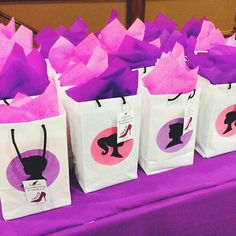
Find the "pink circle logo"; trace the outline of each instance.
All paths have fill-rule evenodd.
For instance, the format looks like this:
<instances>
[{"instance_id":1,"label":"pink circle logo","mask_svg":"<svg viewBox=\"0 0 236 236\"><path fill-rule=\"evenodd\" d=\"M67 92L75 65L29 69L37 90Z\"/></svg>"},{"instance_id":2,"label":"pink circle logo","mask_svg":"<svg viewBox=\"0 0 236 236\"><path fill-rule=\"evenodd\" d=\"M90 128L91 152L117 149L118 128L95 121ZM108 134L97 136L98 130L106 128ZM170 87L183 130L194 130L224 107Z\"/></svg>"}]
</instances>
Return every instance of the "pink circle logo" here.
<instances>
[{"instance_id":1,"label":"pink circle logo","mask_svg":"<svg viewBox=\"0 0 236 236\"><path fill-rule=\"evenodd\" d=\"M183 131L184 119L182 118L177 118L168 122L164 125L162 127L159 131L156 137L156 142L160 149L164 152L170 153L173 152L180 150L186 146L190 140L192 135L192 131L190 131L183 135ZM192 118L191 120L188 122L192 122Z\"/></svg>"},{"instance_id":2,"label":"pink circle logo","mask_svg":"<svg viewBox=\"0 0 236 236\"><path fill-rule=\"evenodd\" d=\"M8 166L6 173L8 181L13 187L20 191L24 191L23 185L22 181L37 179L45 179L48 187L54 182L58 175L60 169L60 165L55 155L48 151L46 151L45 159L42 157L43 153L43 149L34 149L21 153L22 158L21 160L18 156L13 159Z\"/></svg>"},{"instance_id":3,"label":"pink circle logo","mask_svg":"<svg viewBox=\"0 0 236 236\"><path fill-rule=\"evenodd\" d=\"M95 161L101 164L106 165L114 165L119 163L123 161L128 157L132 150L133 144L133 139L119 143L117 143L117 127L113 127L104 130L97 135L93 141L91 147L91 153Z\"/></svg>"},{"instance_id":4,"label":"pink circle logo","mask_svg":"<svg viewBox=\"0 0 236 236\"><path fill-rule=\"evenodd\" d=\"M218 134L223 137L228 137L232 136L236 134L236 105L232 105L228 107L221 112L218 117L215 124Z\"/></svg>"}]
</instances>

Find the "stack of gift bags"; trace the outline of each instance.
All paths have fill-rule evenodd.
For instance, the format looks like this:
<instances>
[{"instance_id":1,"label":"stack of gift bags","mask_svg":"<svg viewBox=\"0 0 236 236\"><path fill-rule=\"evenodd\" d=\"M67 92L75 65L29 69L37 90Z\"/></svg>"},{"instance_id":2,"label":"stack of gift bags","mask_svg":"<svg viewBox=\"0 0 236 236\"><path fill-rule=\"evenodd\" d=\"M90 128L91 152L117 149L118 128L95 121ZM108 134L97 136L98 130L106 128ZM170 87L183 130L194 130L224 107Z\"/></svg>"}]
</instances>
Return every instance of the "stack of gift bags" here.
<instances>
[{"instance_id":1,"label":"stack of gift bags","mask_svg":"<svg viewBox=\"0 0 236 236\"><path fill-rule=\"evenodd\" d=\"M236 112L235 91L236 70L234 66L236 61L236 43L235 36L225 39L220 31L206 18L197 19L191 18L179 31L175 22L160 13L153 22L137 20L127 30L119 21L117 13L113 11L106 25L95 33L89 33L86 23L78 17L70 27L60 26L56 29L46 27L33 38L32 32L23 26L16 30L13 18L8 25L0 25L0 99L0 126L2 137L1 153L4 158L0 158L0 193L3 216L6 220L20 217L71 204L69 185L69 167L75 170L76 178L85 193L97 190L137 178L138 163L147 174L152 174L191 164L194 160L194 149L204 157L211 157L235 150L236 140ZM34 41L38 48L33 48Z\"/></svg>"}]
</instances>

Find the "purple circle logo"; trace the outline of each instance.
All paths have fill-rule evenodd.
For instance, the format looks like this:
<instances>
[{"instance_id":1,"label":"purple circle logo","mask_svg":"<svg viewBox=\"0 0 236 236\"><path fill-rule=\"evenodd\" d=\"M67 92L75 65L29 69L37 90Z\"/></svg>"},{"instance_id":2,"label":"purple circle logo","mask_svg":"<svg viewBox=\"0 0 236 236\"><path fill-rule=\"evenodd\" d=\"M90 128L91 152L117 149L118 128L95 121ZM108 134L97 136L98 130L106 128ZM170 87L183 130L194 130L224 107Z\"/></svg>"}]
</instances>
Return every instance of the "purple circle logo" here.
<instances>
[{"instance_id":1,"label":"purple circle logo","mask_svg":"<svg viewBox=\"0 0 236 236\"><path fill-rule=\"evenodd\" d=\"M156 137L156 142L160 149L164 152L165 152L169 153L178 151L185 147L190 140L192 135L192 131L190 131L183 135L183 131L184 119L182 118L177 118L168 122L164 125L162 127L159 131ZM189 121L192 122L192 119Z\"/></svg>"},{"instance_id":2,"label":"purple circle logo","mask_svg":"<svg viewBox=\"0 0 236 236\"><path fill-rule=\"evenodd\" d=\"M23 185L22 181L37 179L45 179L47 183L47 186L50 186L54 182L57 177L59 173L60 168L60 164L55 155L48 151L46 151L45 158L43 158L43 149L34 149L21 153L22 159L18 156L13 159L8 166L6 173L9 183L15 188L20 191L24 191Z\"/></svg>"}]
</instances>

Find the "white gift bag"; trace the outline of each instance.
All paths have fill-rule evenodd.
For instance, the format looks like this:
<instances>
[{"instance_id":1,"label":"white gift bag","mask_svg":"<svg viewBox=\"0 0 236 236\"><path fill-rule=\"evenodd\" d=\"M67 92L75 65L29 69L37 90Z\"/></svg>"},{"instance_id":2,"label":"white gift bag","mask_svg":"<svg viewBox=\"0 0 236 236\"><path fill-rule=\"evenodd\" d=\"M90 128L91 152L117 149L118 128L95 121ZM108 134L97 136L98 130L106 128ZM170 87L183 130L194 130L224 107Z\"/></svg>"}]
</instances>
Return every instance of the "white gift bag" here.
<instances>
[{"instance_id":1,"label":"white gift bag","mask_svg":"<svg viewBox=\"0 0 236 236\"><path fill-rule=\"evenodd\" d=\"M164 95L150 95L146 89L143 95L142 124L140 137L140 155L139 162L141 166L147 174L152 174L168 170L174 168L186 165L189 165L193 163L197 120L200 90L195 90L191 93L186 94Z\"/></svg>"},{"instance_id":2,"label":"white gift bag","mask_svg":"<svg viewBox=\"0 0 236 236\"><path fill-rule=\"evenodd\" d=\"M236 84L227 84L213 85L207 80L199 76L198 83L198 87L200 87L202 92L200 103L196 144L196 149L202 156L206 158L225 153L236 150Z\"/></svg>"},{"instance_id":3,"label":"white gift bag","mask_svg":"<svg viewBox=\"0 0 236 236\"><path fill-rule=\"evenodd\" d=\"M78 181L84 192L89 192L137 178L138 153L139 145L139 139L141 112L141 99L138 95L125 97L123 99L119 98L106 99L97 101L81 102L77 102L67 96L66 104L66 108L69 119L72 142L72 148L75 159L75 170ZM132 126L129 125L124 129L123 136L132 134L132 138L123 142L117 142L117 122L119 114L130 114L133 113L133 117Z\"/></svg>"},{"instance_id":4,"label":"white gift bag","mask_svg":"<svg viewBox=\"0 0 236 236\"><path fill-rule=\"evenodd\" d=\"M18 123L0 124L1 141L0 150L1 155L0 162L0 190L3 218L7 220L16 218L40 212L71 204L70 190L69 185L68 157L67 152L66 127L66 117L64 112L62 115L32 122Z\"/></svg>"}]
</instances>

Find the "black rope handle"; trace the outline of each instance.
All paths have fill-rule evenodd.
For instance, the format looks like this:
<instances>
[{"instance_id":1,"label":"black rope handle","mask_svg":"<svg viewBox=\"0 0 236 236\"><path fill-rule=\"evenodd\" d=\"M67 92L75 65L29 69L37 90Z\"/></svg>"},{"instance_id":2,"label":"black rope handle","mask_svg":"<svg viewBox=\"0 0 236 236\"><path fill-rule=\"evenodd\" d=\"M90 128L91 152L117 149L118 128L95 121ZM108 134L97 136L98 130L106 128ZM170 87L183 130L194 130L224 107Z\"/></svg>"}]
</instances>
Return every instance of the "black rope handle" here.
<instances>
[{"instance_id":1,"label":"black rope handle","mask_svg":"<svg viewBox=\"0 0 236 236\"><path fill-rule=\"evenodd\" d=\"M17 146L15 139L15 133L14 135L15 130L13 129L11 129L11 136L14 147L19 158L22 163L22 157L20 152Z\"/></svg>"},{"instance_id":2,"label":"black rope handle","mask_svg":"<svg viewBox=\"0 0 236 236\"><path fill-rule=\"evenodd\" d=\"M45 125L43 124L42 126L44 134L44 138L43 151L43 158L47 157L46 156L47 141L47 131Z\"/></svg>"},{"instance_id":3,"label":"black rope handle","mask_svg":"<svg viewBox=\"0 0 236 236\"><path fill-rule=\"evenodd\" d=\"M15 129L11 129L11 136L13 144L13 145L20 160L22 163L22 159L23 159L19 150L16 143L15 138ZM46 156L47 140L47 131L45 125L43 124L42 126L44 134L44 138L43 151L43 156L41 157L45 158Z\"/></svg>"},{"instance_id":4,"label":"black rope handle","mask_svg":"<svg viewBox=\"0 0 236 236\"><path fill-rule=\"evenodd\" d=\"M102 106L99 100L97 99L95 100L99 108L100 107ZM121 98L122 100L124 105L127 103L124 97L122 95Z\"/></svg>"},{"instance_id":5,"label":"black rope handle","mask_svg":"<svg viewBox=\"0 0 236 236\"><path fill-rule=\"evenodd\" d=\"M168 101L173 101L180 97L182 94L183 93L179 93L176 97L172 98L169 98Z\"/></svg>"},{"instance_id":6,"label":"black rope handle","mask_svg":"<svg viewBox=\"0 0 236 236\"><path fill-rule=\"evenodd\" d=\"M95 100L99 108L100 106L101 108L101 104L99 100L97 99Z\"/></svg>"},{"instance_id":7,"label":"black rope handle","mask_svg":"<svg viewBox=\"0 0 236 236\"><path fill-rule=\"evenodd\" d=\"M147 70L147 68L146 67L142 68L144 69L143 72L143 74L145 74Z\"/></svg>"},{"instance_id":8,"label":"black rope handle","mask_svg":"<svg viewBox=\"0 0 236 236\"><path fill-rule=\"evenodd\" d=\"M193 94L190 94L188 98L188 99L192 99L195 95L196 93L196 89L194 89Z\"/></svg>"},{"instance_id":9,"label":"black rope handle","mask_svg":"<svg viewBox=\"0 0 236 236\"><path fill-rule=\"evenodd\" d=\"M3 99L3 102L7 105L9 106L10 105L8 101L5 99Z\"/></svg>"},{"instance_id":10,"label":"black rope handle","mask_svg":"<svg viewBox=\"0 0 236 236\"><path fill-rule=\"evenodd\" d=\"M230 81L229 84L228 89L230 90L232 87L232 83Z\"/></svg>"},{"instance_id":11,"label":"black rope handle","mask_svg":"<svg viewBox=\"0 0 236 236\"><path fill-rule=\"evenodd\" d=\"M169 98L168 101L173 101L180 97L182 94L183 93L179 93L176 97L172 98ZM196 93L196 89L194 89L193 94L190 94L188 98L188 99L192 99L194 97Z\"/></svg>"},{"instance_id":12,"label":"black rope handle","mask_svg":"<svg viewBox=\"0 0 236 236\"><path fill-rule=\"evenodd\" d=\"M126 103L126 101L124 97L122 95L121 98L123 102L124 106Z\"/></svg>"}]
</instances>

